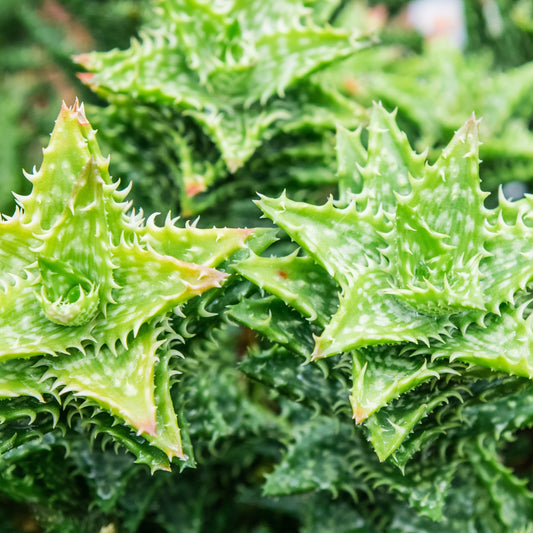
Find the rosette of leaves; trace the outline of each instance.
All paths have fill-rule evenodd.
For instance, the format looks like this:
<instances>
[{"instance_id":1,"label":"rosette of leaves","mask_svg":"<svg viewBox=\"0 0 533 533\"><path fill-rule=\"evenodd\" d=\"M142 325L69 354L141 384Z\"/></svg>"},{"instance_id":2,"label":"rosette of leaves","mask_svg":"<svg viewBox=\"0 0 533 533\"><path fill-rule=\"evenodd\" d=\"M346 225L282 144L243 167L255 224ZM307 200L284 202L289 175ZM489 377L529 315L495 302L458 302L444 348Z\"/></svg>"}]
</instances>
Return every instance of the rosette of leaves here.
<instances>
[{"instance_id":1,"label":"rosette of leaves","mask_svg":"<svg viewBox=\"0 0 533 533\"><path fill-rule=\"evenodd\" d=\"M0 390L3 425L2 453L13 452L21 444L42 439L57 427L72 425L95 436L100 434L135 454L137 462L147 464L152 470L169 468L174 457L184 466L194 464L187 435L180 430L170 393L173 360L181 340L171 327L173 313L188 300L222 284L229 275L215 268L243 246L253 230L180 227L169 216L162 227L152 217L146 221L125 200L127 193L108 174L109 159L103 158L82 106L75 104L71 109L63 105L39 170L27 176L33 186L30 195L16 197L19 207L14 215L0 221L0 260L2 267L0 302ZM30 416L25 430L20 426Z\"/></svg>"},{"instance_id":2,"label":"rosette of leaves","mask_svg":"<svg viewBox=\"0 0 533 533\"><path fill-rule=\"evenodd\" d=\"M286 158L295 158L293 144L301 147L295 161L305 167L311 165L305 151L315 153L324 137L326 145L337 120L353 128L366 114L355 102L309 78L312 73L353 54L369 43L350 32L325 25L337 2L307 2L288 0L276 3L229 1L215 4L196 0L160 0L154 2L153 16L129 50L84 54L75 59L89 71L79 77L98 94L110 102L109 110L102 111L104 121L107 114L125 121L127 131L133 123L138 135L154 147L163 133L166 138L164 163L168 175L179 182L180 198L186 212L197 212L205 208L205 200L200 193L207 191L219 181L232 178L269 140L278 138L276 151L287 146ZM197 125L197 133L182 125L190 119ZM241 185L250 171L234 178ZM266 175L271 167L266 160L261 171ZM234 185L229 195L233 196L240 185ZM150 117L157 113L157 127Z\"/></svg>"},{"instance_id":3,"label":"rosette of leaves","mask_svg":"<svg viewBox=\"0 0 533 533\"><path fill-rule=\"evenodd\" d=\"M501 196L499 207L487 210L479 183L478 122L473 116L461 127L433 165L426 164L424 156L415 153L389 113L376 104L368 130L368 148L361 143L361 131L351 132L341 129L338 134L340 198L319 206L291 200L284 194L277 198L262 197L256 204L300 246L300 250L283 257L251 255L236 266L239 272L273 296L243 301L231 310L231 315L275 342L314 361L333 356L352 359L352 386L350 401L356 423L363 423L380 460L389 459L404 467L410 457L462 420L457 411L459 404L477 396L476 387L482 386L497 392L483 395L487 402L497 398L502 378L529 389L533 369L531 355L532 335L526 288L533 274L530 261L533 233L530 197L511 204ZM514 429L530 424L531 418L509 408L509 426ZM493 435L496 429L487 423L485 431Z\"/></svg>"}]
</instances>

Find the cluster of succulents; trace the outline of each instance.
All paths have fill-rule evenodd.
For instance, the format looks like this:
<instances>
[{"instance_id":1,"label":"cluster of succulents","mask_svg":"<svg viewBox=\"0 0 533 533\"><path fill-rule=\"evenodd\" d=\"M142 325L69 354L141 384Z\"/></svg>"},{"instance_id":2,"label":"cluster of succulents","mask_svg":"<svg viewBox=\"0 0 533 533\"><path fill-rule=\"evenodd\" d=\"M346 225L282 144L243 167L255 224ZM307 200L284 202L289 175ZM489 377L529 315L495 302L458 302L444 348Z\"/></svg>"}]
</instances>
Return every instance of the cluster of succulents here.
<instances>
[{"instance_id":1,"label":"cluster of succulents","mask_svg":"<svg viewBox=\"0 0 533 533\"><path fill-rule=\"evenodd\" d=\"M530 531L533 518L530 428L533 424L533 339L529 285L533 277L533 197L509 201L497 185L533 178L530 89L533 79L522 40L527 31L527 1L506 10L507 0L486 2L512 30L507 46L514 67L501 69L502 42L493 35L488 50L471 38L468 53L434 44L417 51L419 41L402 24L399 2L388 2L392 14L361 1L309 0L250 1L152 0L143 7L144 26L128 49L78 54L79 79L104 100L62 107L40 166L22 180L12 174L21 137L4 142L9 179L0 183L17 194L14 214L6 200L0 232L0 517L8 533L34 530L93 533L201 531L401 532ZM464 1L469 33L495 22L474 2ZM0 103L0 121L22 114L24 94L1 83L16 105ZM69 7L91 26L99 19L82 1L66 0L53 6ZM132 20L132 2L116 2L110 20ZM18 17L36 29L35 13L24 2ZM381 19L382 46L368 31L373 16Z\"/></svg>"}]
</instances>

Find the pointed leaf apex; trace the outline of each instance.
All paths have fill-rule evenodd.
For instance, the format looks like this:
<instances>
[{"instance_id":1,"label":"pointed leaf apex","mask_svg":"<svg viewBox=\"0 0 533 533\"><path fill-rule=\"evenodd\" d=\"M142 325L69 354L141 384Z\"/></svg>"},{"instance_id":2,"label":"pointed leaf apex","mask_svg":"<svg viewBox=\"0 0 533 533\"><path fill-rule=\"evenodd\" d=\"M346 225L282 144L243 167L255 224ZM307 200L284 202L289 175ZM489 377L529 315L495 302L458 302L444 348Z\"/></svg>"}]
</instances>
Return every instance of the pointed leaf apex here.
<instances>
[{"instance_id":1,"label":"pointed leaf apex","mask_svg":"<svg viewBox=\"0 0 533 533\"><path fill-rule=\"evenodd\" d=\"M74 110L77 114L78 121L80 125L85 126L90 126L90 124L85 114L84 104L78 102L78 99L76 99Z\"/></svg>"},{"instance_id":2,"label":"pointed leaf apex","mask_svg":"<svg viewBox=\"0 0 533 533\"><path fill-rule=\"evenodd\" d=\"M72 60L76 63L88 69L90 68L91 60L91 54L85 53L81 54L80 54L72 56Z\"/></svg>"},{"instance_id":3,"label":"pointed leaf apex","mask_svg":"<svg viewBox=\"0 0 533 533\"><path fill-rule=\"evenodd\" d=\"M381 101L376 102L375 100L373 103L372 113L380 114L380 115L392 118L393 120L396 118L398 111L398 107L395 107L391 112L387 111L385 107Z\"/></svg>"},{"instance_id":4,"label":"pointed leaf apex","mask_svg":"<svg viewBox=\"0 0 533 533\"><path fill-rule=\"evenodd\" d=\"M350 396L350 401L352 408L353 414L353 418L356 424L358 425L368 418L369 414L368 410L359 405L356 401L354 397Z\"/></svg>"},{"instance_id":5,"label":"pointed leaf apex","mask_svg":"<svg viewBox=\"0 0 533 533\"><path fill-rule=\"evenodd\" d=\"M68 106L63 100L62 103L61 110L59 116L63 118L67 118L71 116L75 116L81 126L91 126L85 114L84 104L79 102L78 98L76 98L74 103L72 106Z\"/></svg>"},{"instance_id":6,"label":"pointed leaf apex","mask_svg":"<svg viewBox=\"0 0 533 533\"><path fill-rule=\"evenodd\" d=\"M157 436L157 429L155 417L152 419L148 419L140 421L139 423L135 425L137 431L137 435L141 435L144 434L149 435L155 437Z\"/></svg>"}]
</instances>

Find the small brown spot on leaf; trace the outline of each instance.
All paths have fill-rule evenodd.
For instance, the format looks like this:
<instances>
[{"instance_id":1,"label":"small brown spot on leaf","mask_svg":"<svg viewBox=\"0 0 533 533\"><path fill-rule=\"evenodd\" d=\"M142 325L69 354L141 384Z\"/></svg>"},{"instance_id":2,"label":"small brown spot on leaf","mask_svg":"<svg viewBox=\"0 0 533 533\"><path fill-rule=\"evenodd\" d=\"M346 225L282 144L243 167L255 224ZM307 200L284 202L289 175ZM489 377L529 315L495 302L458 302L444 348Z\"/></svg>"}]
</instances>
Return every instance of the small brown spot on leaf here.
<instances>
[{"instance_id":1,"label":"small brown spot on leaf","mask_svg":"<svg viewBox=\"0 0 533 533\"><path fill-rule=\"evenodd\" d=\"M186 193L188 197L192 197L204 191L205 191L205 185L201 183L191 183L186 185L185 190L186 188Z\"/></svg>"},{"instance_id":2,"label":"small brown spot on leaf","mask_svg":"<svg viewBox=\"0 0 533 533\"><path fill-rule=\"evenodd\" d=\"M357 82L354 78L346 78L343 83L344 87L344 88L348 93L352 95L356 95L360 90L359 84Z\"/></svg>"}]
</instances>

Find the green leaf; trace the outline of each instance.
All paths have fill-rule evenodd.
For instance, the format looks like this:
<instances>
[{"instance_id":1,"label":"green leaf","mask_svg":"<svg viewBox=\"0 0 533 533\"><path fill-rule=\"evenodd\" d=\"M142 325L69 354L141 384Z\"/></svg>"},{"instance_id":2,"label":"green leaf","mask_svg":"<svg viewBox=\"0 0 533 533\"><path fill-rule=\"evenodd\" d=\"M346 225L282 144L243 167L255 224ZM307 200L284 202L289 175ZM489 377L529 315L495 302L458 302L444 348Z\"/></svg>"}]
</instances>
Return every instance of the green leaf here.
<instances>
[{"instance_id":1,"label":"green leaf","mask_svg":"<svg viewBox=\"0 0 533 533\"><path fill-rule=\"evenodd\" d=\"M20 396L27 396L34 397L43 402L43 394L50 393L50 384L43 379L44 370L35 366L34 361L18 359L15 359L1 364L0 385L0 398L12 398Z\"/></svg>"},{"instance_id":2,"label":"green leaf","mask_svg":"<svg viewBox=\"0 0 533 533\"><path fill-rule=\"evenodd\" d=\"M486 212L483 206L484 197L479 187L478 133L476 120L472 117L457 133L434 166L427 167L421 175L414 174L411 183L412 191L407 195L399 196L393 231L386 237L393 250L386 252L393 266L394 288L389 291L422 313L437 315L469 309L484 309L484 300L480 285L479 263L486 254L482 246L489 235L485 226Z\"/></svg>"},{"instance_id":3,"label":"green leaf","mask_svg":"<svg viewBox=\"0 0 533 533\"><path fill-rule=\"evenodd\" d=\"M516 375L532 378L533 373L531 320L531 314L528 318L524 318L524 306L516 309L503 309L500 316L491 316L483 326L475 324L468 327L463 335L452 336L444 345L436 345L432 353L432 359L445 358L451 361L460 361L475 364L495 370L499 370Z\"/></svg>"},{"instance_id":4,"label":"green leaf","mask_svg":"<svg viewBox=\"0 0 533 533\"><path fill-rule=\"evenodd\" d=\"M75 353L52 359L45 359L40 363L48 366L45 378L54 378L54 388L58 388L61 394L72 392L76 395L93 400L97 405L110 411L119 418L124 420L140 434L157 435L156 418L156 407L154 399L154 370L157 348L163 341L158 339L161 333L160 329L146 328L137 335L128 348L118 347L116 355L107 349L95 350L87 349L85 353Z\"/></svg>"},{"instance_id":5,"label":"green leaf","mask_svg":"<svg viewBox=\"0 0 533 533\"><path fill-rule=\"evenodd\" d=\"M449 402L451 398L461 399L460 390L452 385L436 391L415 389L408 394L403 395L389 406L384 407L366 420L365 425L369 432L369 438L380 460L383 461L396 451L416 425L440 405Z\"/></svg>"},{"instance_id":6,"label":"green leaf","mask_svg":"<svg viewBox=\"0 0 533 533\"><path fill-rule=\"evenodd\" d=\"M265 336L270 340L279 344L308 359L313 349L313 330L307 323L302 323L301 318L298 314L289 308L279 299L273 296L260 299L245 298L238 304L231 306L228 312L229 316L246 326Z\"/></svg>"},{"instance_id":7,"label":"green leaf","mask_svg":"<svg viewBox=\"0 0 533 533\"><path fill-rule=\"evenodd\" d=\"M234 267L239 273L260 287L277 296L286 303L311 320L315 320L322 326L334 312L338 304L335 297L338 287L332 279L309 257L298 256L298 250L291 255L275 259L262 257L251 253L248 258L238 262Z\"/></svg>"},{"instance_id":8,"label":"green leaf","mask_svg":"<svg viewBox=\"0 0 533 533\"><path fill-rule=\"evenodd\" d=\"M426 381L437 378L444 374L459 374L451 366L441 365L429 362L426 358L409 354L402 346L379 346L360 349L354 352L353 361L353 386L350 398L355 420L357 424L361 422L399 396Z\"/></svg>"}]
</instances>

